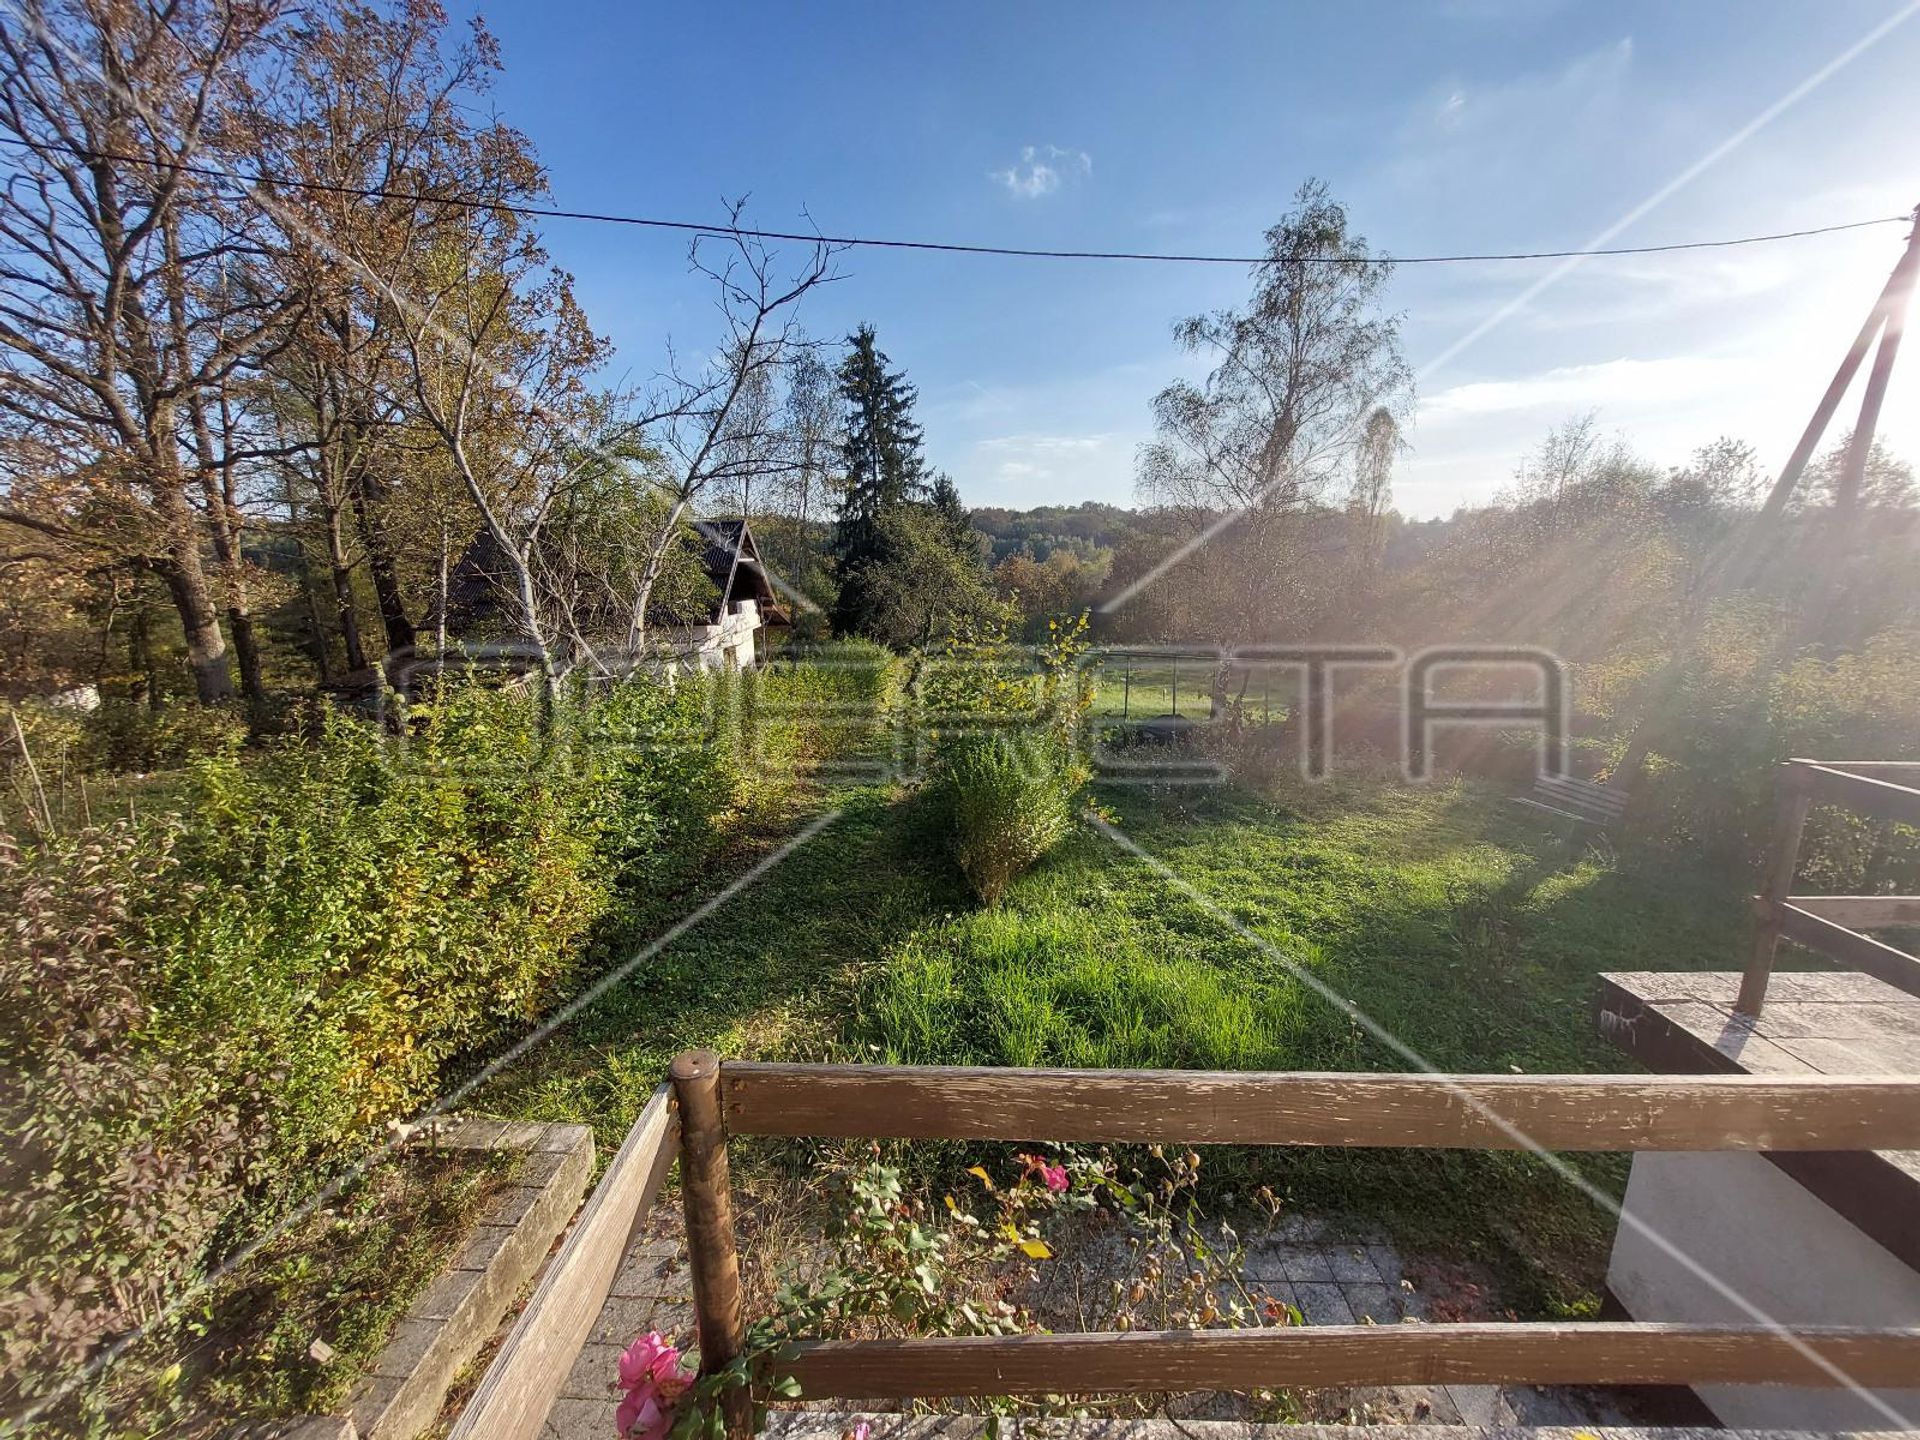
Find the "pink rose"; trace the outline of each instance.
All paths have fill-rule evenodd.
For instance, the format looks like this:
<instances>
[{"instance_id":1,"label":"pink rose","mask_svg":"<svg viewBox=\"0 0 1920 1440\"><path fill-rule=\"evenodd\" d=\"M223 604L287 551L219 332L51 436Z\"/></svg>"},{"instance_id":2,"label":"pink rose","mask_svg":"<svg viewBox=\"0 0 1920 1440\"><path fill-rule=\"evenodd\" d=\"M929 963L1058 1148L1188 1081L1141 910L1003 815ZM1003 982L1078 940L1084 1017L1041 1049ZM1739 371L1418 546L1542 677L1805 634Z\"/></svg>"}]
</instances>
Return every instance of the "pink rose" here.
<instances>
[{"instance_id":1,"label":"pink rose","mask_svg":"<svg viewBox=\"0 0 1920 1440\"><path fill-rule=\"evenodd\" d=\"M635 1390L627 1394L618 1407L616 1414L617 1433L628 1440L663 1440L671 1427L672 1417L660 1408L654 1396L643 1391Z\"/></svg>"},{"instance_id":2,"label":"pink rose","mask_svg":"<svg viewBox=\"0 0 1920 1440\"><path fill-rule=\"evenodd\" d=\"M695 1377L686 1369L679 1349L654 1330L635 1339L622 1353L617 1365L619 1384L627 1392L616 1413L617 1432L630 1440L663 1440L673 1424L673 1406L689 1389Z\"/></svg>"}]
</instances>

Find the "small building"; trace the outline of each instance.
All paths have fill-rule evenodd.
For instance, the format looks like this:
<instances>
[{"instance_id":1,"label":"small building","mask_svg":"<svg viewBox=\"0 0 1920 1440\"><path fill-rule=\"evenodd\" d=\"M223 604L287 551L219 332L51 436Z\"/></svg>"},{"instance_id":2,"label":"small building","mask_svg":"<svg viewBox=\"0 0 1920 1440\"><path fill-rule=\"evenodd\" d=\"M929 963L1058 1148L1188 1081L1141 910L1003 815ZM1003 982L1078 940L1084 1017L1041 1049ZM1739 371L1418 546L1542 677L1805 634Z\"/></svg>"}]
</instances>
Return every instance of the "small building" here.
<instances>
[{"instance_id":1,"label":"small building","mask_svg":"<svg viewBox=\"0 0 1920 1440\"><path fill-rule=\"evenodd\" d=\"M749 526L745 519L694 520L693 527L704 543L701 564L718 593L707 623L678 625L655 631L654 640L697 670L742 669L755 663L763 644L759 634L764 627L791 625L790 617L780 605Z\"/></svg>"},{"instance_id":2,"label":"small building","mask_svg":"<svg viewBox=\"0 0 1920 1440\"><path fill-rule=\"evenodd\" d=\"M652 657L670 656L694 670L740 669L754 664L764 647L763 629L792 624L788 613L780 604L747 522L736 517L689 521L698 550L700 568L713 588L713 599L702 610L670 612L656 600L649 617L647 645ZM492 533L482 528L469 545L454 570L448 594L448 630L465 642L513 631L502 609L501 594L510 584L507 564ZM628 618L615 605L607 604L582 618L603 657L619 655Z\"/></svg>"}]
</instances>

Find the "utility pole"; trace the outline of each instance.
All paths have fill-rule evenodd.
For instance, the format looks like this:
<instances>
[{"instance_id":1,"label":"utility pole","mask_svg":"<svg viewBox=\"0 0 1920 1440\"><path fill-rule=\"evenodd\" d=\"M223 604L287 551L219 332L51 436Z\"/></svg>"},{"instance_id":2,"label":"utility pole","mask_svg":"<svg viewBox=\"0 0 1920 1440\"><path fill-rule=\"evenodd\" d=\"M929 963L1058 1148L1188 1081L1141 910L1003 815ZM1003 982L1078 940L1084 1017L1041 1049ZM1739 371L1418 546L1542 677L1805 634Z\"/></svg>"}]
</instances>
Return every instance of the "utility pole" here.
<instances>
[{"instance_id":1,"label":"utility pole","mask_svg":"<svg viewBox=\"0 0 1920 1440\"><path fill-rule=\"evenodd\" d=\"M1814 552L1816 599L1801 622L1799 637L1812 639L1825 619L1841 573L1858 506L1859 491L1920 266L1920 206L1915 205L1905 247L1755 519L1732 536L1709 567L1683 618L1672 656L1652 684L1625 753L1606 783L1629 788L1639 776L1652 741L1652 723L1679 681L1714 599L1749 582L1812 456L1876 337L1880 342L1843 464L1825 540Z\"/></svg>"}]
</instances>

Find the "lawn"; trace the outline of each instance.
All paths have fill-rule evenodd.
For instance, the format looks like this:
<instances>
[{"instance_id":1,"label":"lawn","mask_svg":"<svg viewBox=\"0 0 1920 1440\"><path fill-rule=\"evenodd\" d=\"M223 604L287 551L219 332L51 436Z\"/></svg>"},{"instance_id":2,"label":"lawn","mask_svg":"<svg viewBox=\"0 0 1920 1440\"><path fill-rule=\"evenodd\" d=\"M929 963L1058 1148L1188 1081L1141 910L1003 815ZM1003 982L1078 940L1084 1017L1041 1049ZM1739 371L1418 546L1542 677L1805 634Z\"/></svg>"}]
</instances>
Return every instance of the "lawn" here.
<instances>
[{"instance_id":1,"label":"lawn","mask_svg":"<svg viewBox=\"0 0 1920 1440\"><path fill-rule=\"evenodd\" d=\"M1598 972L1623 968L1728 968L1736 963L1746 924L1738 879L1567 843L1485 788L1459 783L1417 788L1374 778L1255 795L1240 789L1105 790L1097 798L1114 825L1209 904L1092 829L1078 833L989 912L970 903L915 798L876 788L837 793L833 824L650 960L482 1097L483 1106L533 1118L589 1120L612 1147L675 1051L703 1044L740 1057L1028 1065L1391 1070L1409 1065L1295 977L1304 966L1441 1070L1537 1072L1622 1070L1625 1058L1598 1036L1590 1012ZM1526 1156L1427 1152L1249 1151L1218 1155L1209 1169L1218 1191L1265 1182L1299 1206L1383 1223L1401 1244L1486 1265L1520 1314L1586 1313L1594 1305L1612 1220L1543 1162ZM1624 1184L1624 1157L1576 1157L1572 1163L1604 1192ZM770 846L763 836L722 867L737 875Z\"/></svg>"},{"instance_id":2,"label":"lawn","mask_svg":"<svg viewBox=\"0 0 1920 1440\"><path fill-rule=\"evenodd\" d=\"M1095 690L1090 712L1097 721L1141 720L1174 713L1198 720L1208 718L1211 706L1209 690L1213 669L1212 662L1200 656L1177 663L1140 661L1124 657L1104 659L1094 670ZM1261 673L1249 680L1243 699L1249 719L1259 723L1281 720L1295 690L1289 676Z\"/></svg>"}]
</instances>

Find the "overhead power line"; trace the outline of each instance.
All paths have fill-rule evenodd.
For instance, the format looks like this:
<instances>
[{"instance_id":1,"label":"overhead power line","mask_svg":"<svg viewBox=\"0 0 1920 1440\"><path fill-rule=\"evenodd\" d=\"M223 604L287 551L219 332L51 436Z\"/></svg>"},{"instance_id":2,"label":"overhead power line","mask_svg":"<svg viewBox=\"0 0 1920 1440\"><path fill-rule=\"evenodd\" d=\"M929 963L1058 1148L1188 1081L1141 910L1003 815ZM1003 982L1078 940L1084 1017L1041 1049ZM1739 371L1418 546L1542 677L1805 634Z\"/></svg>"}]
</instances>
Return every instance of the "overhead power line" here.
<instances>
[{"instance_id":1,"label":"overhead power line","mask_svg":"<svg viewBox=\"0 0 1920 1440\"><path fill-rule=\"evenodd\" d=\"M1062 250L858 236L841 236L548 207L269 175L250 176L217 167L1 137L0 142L44 154L66 154L85 161L104 160L197 175L247 187L300 190L367 199L392 199L523 217L578 221L671 231L715 237L786 241L842 247L1040 259L1126 261L1249 266L1271 263L1274 257L1107 250ZM1893 215L1769 233L1651 245L1580 249L1363 257L1311 255L1294 257L1309 264L1428 265L1626 256L1724 248L1805 238L1892 224L1908 223L1914 215Z\"/></svg>"}]
</instances>

